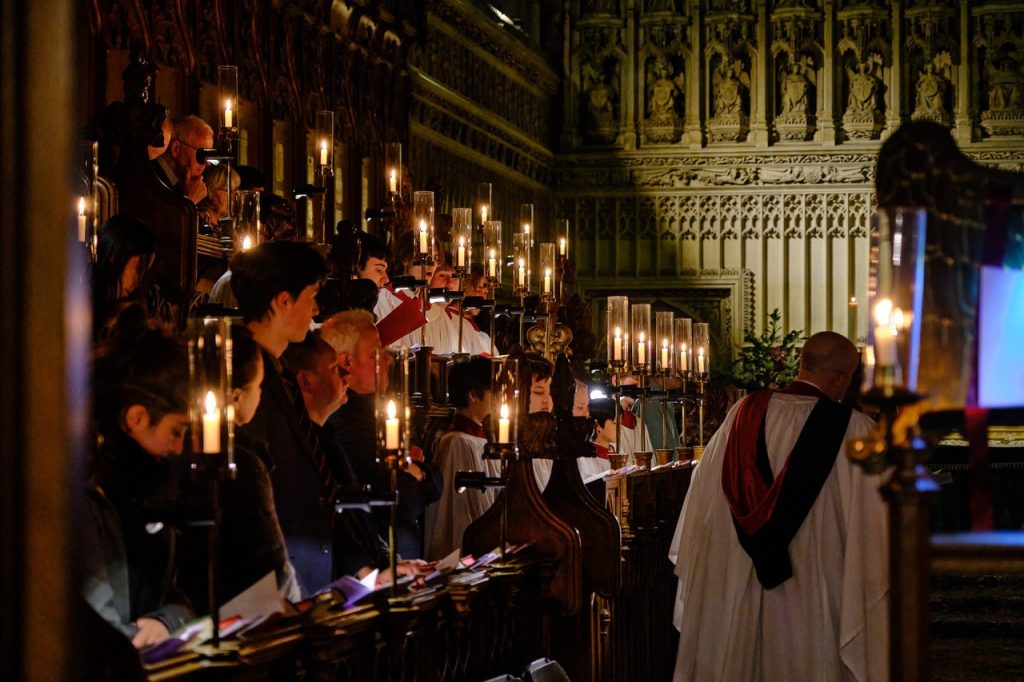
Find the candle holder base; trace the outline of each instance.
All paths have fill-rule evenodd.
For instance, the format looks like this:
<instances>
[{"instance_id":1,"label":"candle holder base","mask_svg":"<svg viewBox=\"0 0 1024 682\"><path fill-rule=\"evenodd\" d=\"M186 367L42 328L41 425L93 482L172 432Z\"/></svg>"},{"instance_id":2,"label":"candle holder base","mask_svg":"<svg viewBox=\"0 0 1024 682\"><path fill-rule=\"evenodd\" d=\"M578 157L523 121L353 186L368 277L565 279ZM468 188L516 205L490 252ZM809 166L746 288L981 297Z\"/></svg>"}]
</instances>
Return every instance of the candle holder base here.
<instances>
[{"instance_id":1,"label":"candle holder base","mask_svg":"<svg viewBox=\"0 0 1024 682\"><path fill-rule=\"evenodd\" d=\"M615 470L620 469L626 466L628 459L628 454L611 453L608 457L611 469Z\"/></svg>"},{"instance_id":2,"label":"candle holder base","mask_svg":"<svg viewBox=\"0 0 1024 682\"><path fill-rule=\"evenodd\" d=\"M672 460L674 453L674 449L655 449L655 455L656 461L658 466L663 466L669 464Z\"/></svg>"},{"instance_id":3,"label":"candle holder base","mask_svg":"<svg viewBox=\"0 0 1024 682\"><path fill-rule=\"evenodd\" d=\"M651 461L653 456L653 453L649 451L638 451L633 453L633 458L636 465L645 468L650 468Z\"/></svg>"},{"instance_id":4,"label":"candle holder base","mask_svg":"<svg viewBox=\"0 0 1024 682\"><path fill-rule=\"evenodd\" d=\"M693 460L693 449L690 447L680 447L676 449L677 456L677 460L684 462Z\"/></svg>"},{"instance_id":5,"label":"candle holder base","mask_svg":"<svg viewBox=\"0 0 1024 682\"><path fill-rule=\"evenodd\" d=\"M699 462L702 458L705 447L703 446L692 446L692 459Z\"/></svg>"}]
</instances>

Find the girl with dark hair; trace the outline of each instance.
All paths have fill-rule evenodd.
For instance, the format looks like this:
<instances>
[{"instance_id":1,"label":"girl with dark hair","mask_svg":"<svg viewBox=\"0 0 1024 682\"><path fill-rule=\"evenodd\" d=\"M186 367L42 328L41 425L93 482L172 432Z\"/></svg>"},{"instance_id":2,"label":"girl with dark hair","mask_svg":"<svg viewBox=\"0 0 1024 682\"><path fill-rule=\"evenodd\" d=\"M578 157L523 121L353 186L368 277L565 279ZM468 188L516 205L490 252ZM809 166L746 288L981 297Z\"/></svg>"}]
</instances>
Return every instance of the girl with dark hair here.
<instances>
[{"instance_id":1,"label":"girl with dark hair","mask_svg":"<svg viewBox=\"0 0 1024 682\"><path fill-rule=\"evenodd\" d=\"M114 317L118 308L126 302L144 302L149 292L149 277L157 251L157 239L144 223L126 214L116 214L101 226L98 234L97 257L92 273L93 325L94 334L98 335L108 321Z\"/></svg>"},{"instance_id":2,"label":"girl with dark hair","mask_svg":"<svg viewBox=\"0 0 1024 682\"><path fill-rule=\"evenodd\" d=\"M108 622L131 639L137 649L161 642L193 615L187 601L175 588L173 578L174 538L170 530L154 519L151 508L175 497L174 465L167 456L181 453L187 428L188 369L184 342L153 321L147 321L140 306L124 307L94 354L94 418L98 444L87 489L87 514L81 529L84 581L82 587L86 600Z\"/></svg>"}]
</instances>

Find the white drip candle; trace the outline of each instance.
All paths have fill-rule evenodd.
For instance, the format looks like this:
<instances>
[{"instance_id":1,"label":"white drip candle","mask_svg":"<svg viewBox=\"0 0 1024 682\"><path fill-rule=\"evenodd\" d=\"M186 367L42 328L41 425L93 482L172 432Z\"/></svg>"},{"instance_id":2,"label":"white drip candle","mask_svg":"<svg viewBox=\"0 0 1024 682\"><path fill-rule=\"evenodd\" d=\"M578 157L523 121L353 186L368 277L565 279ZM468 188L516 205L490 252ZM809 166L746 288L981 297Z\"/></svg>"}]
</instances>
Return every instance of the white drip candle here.
<instances>
[{"instance_id":1,"label":"white drip candle","mask_svg":"<svg viewBox=\"0 0 1024 682\"><path fill-rule=\"evenodd\" d=\"M559 238L559 256L566 256L567 244L565 238Z\"/></svg>"},{"instance_id":2,"label":"white drip candle","mask_svg":"<svg viewBox=\"0 0 1024 682\"><path fill-rule=\"evenodd\" d=\"M465 247L465 241L464 237L459 237L459 244L457 248L457 252L456 265L460 268L464 268L466 264L465 261L465 256L466 252Z\"/></svg>"},{"instance_id":3,"label":"white drip candle","mask_svg":"<svg viewBox=\"0 0 1024 682\"><path fill-rule=\"evenodd\" d=\"M84 243L86 240L87 225L86 206L85 197L80 197L78 204L78 241Z\"/></svg>"},{"instance_id":4,"label":"white drip candle","mask_svg":"<svg viewBox=\"0 0 1024 682\"><path fill-rule=\"evenodd\" d=\"M699 374L703 374L705 371L705 351L703 347L698 347L697 364L697 370Z\"/></svg>"},{"instance_id":5,"label":"white drip candle","mask_svg":"<svg viewBox=\"0 0 1024 682\"><path fill-rule=\"evenodd\" d=\"M502 403L499 410L498 431L498 443L506 443L510 442L510 421L509 416L510 412L507 403Z\"/></svg>"},{"instance_id":6,"label":"white drip candle","mask_svg":"<svg viewBox=\"0 0 1024 682\"><path fill-rule=\"evenodd\" d=\"M320 150L320 166L328 166L328 153L327 142L325 141L321 141Z\"/></svg>"},{"instance_id":7,"label":"white drip candle","mask_svg":"<svg viewBox=\"0 0 1024 682\"><path fill-rule=\"evenodd\" d=\"M543 294L551 294L551 269L546 267L545 271L543 283Z\"/></svg>"},{"instance_id":8,"label":"white drip candle","mask_svg":"<svg viewBox=\"0 0 1024 682\"><path fill-rule=\"evenodd\" d=\"M234 120L233 118L232 103L230 98L225 101L224 120L224 124L226 128L232 128Z\"/></svg>"},{"instance_id":9,"label":"white drip candle","mask_svg":"<svg viewBox=\"0 0 1024 682\"><path fill-rule=\"evenodd\" d=\"M520 287L525 288L527 287L526 278L526 274L525 261L520 258L518 268L518 283Z\"/></svg>"},{"instance_id":10,"label":"white drip candle","mask_svg":"<svg viewBox=\"0 0 1024 682\"><path fill-rule=\"evenodd\" d=\"M399 424L395 402L389 399L386 410L387 416L385 423L385 450L397 450L399 447Z\"/></svg>"},{"instance_id":11,"label":"white drip candle","mask_svg":"<svg viewBox=\"0 0 1024 682\"><path fill-rule=\"evenodd\" d=\"M641 332L639 336L637 351L637 365L642 366L647 365L646 349L647 343L644 332Z\"/></svg>"},{"instance_id":12,"label":"white drip candle","mask_svg":"<svg viewBox=\"0 0 1024 682\"><path fill-rule=\"evenodd\" d=\"M397 194L397 171L394 169L392 169L389 174L388 183L389 181L389 192L393 194Z\"/></svg>"},{"instance_id":13,"label":"white drip candle","mask_svg":"<svg viewBox=\"0 0 1024 682\"><path fill-rule=\"evenodd\" d=\"M497 261L495 249L491 249L488 260L488 277L492 278L496 278L497 274Z\"/></svg>"},{"instance_id":14,"label":"white drip candle","mask_svg":"<svg viewBox=\"0 0 1024 682\"><path fill-rule=\"evenodd\" d=\"M669 344L668 339L664 338L662 343L660 369L665 370L670 369L669 357L670 359Z\"/></svg>"},{"instance_id":15,"label":"white drip candle","mask_svg":"<svg viewBox=\"0 0 1024 682\"><path fill-rule=\"evenodd\" d=\"M614 331L613 346L613 361L622 361L622 342L621 329L617 326Z\"/></svg>"},{"instance_id":16,"label":"white drip candle","mask_svg":"<svg viewBox=\"0 0 1024 682\"><path fill-rule=\"evenodd\" d=\"M424 254L429 253L428 242L427 226L425 220L420 220L419 227L419 252Z\"/></svg>"},{"instance_id":17,"label":"white drip candle","mask_svg":"<svg viewBox=\"0 0 1024 682\"><path fill-rule=\"evenodd\" d=\"M220 426L220 414L218 409L216 396L212 390L207 392L205 399L205 407L202 417L202 426L203 436L202 451L206 454L215 454L220 452L220 443L221 439Z\"/></svg>"}]
</instances>

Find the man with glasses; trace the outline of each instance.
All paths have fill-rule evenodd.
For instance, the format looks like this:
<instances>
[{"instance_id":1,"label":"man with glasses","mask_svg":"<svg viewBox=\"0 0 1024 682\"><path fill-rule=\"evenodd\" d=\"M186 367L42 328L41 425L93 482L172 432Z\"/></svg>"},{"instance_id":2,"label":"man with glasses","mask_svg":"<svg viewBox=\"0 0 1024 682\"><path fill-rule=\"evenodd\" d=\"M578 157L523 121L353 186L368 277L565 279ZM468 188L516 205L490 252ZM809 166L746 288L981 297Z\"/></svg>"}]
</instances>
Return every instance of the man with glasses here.
<instances>
[{"instance_id":1,"label":"man with glasses","mask_svg":"<svg viewBox=\"0 0 1024 682\"><path fill-rule=\"evenodd\" d=\"M173 137L165 152L154 162L153 167L158 177L169 187L188 197L193 203L198 204L208 193L202 174L207 164L197 162L196 150L213 147L214 141L213 129L199 116L190 115L175 123Z\"/></svg>"}]
</instances>

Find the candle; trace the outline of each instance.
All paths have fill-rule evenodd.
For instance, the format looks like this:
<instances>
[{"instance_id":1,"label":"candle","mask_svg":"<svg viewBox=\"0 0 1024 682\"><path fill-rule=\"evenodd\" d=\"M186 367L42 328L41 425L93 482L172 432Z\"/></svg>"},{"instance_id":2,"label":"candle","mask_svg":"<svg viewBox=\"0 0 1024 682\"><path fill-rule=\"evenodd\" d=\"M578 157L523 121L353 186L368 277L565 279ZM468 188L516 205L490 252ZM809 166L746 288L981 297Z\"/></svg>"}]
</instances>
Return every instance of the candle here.
<instances>
[{"instance_id":1,"label":"candle","mask_svg":"<svg viewBox=\"0 0 1024 682\"><path fill-rule=\"evenodd\" d=\"M683 372L689 371L688 352L686 344L682 344L680 351L679 362L679 370Z\"/></svg>"},{"instance_id":2,"label":"candle","mask_svg":"<svg viewBox=\"0 0 1024 682\"><path fill-rule=\"evenodd\" d=\"M498 433L498 443L506 443L510 442L509 433L510 435L510 429L509 408L506 403L502 403L499 410Z\"/></svg>"},{"instance_id":3,"label":"candle","mask_svg":"<svg viewBox=\"0 0 1024 682\"><path fill-rule=\"evenodd\" d=\"M251 239L249 235L245 235L242 241L241 248L242 251L248 251L251 247Z\"/></svg>"},{"instance_id":4,"label":"candle","mask_svg":"<svg viewBox=\"0 0 1024 682\"><path fill-rule=\"evenodd\" d=\"M224 124L225 128L233 128L233 112L231 106L231 99L227 99L225 103L224 118Z\"/></svg>"},{"instance_id":5,"label":"candle","mask_svg":"<svg viewBox=\"0 0 1024 682\"><path fill-rule=\"evenodd\" d=\"M697 370L699 374L703 374L705 371L705 351L703 347L698 347L697 366Z\"/></svg>"},{"instance_id":6,"label":"candle","mask_svg":"<svg viewBox=\"0 0 1024 682\"><path fill-rule=\"evenodd\" d=\"M669 349L669 343L667 338L664 338L662 344L660 369L665 370L669 370L669 356L670 358Z\"/></svg>"},{"instance_id":7,"label":"candle","mask_svg":"<svg viewBox=\"0 0 1024 682\"><path fill-rule=\"evenodd\" d=\"M637 366L644 366L647 364L646 349L647 342L646 341L644 332L640 332L637 350Z\"/></svg>"},{"instance_id":8,"label":"candle","mask_svg":"<svg viewBox=\"0 0 1024 682\"><path fill-rule=\"evenodd\" d=\"M427 234L427 226L425 220L420 220L419 227L419 253L429 253Z\"/></svg>"},{"instance_id":9,"label":"candle","mask_svg":"<svg viewBox=\"0 0 1024 682\"><path fill-rule=\"evenodd\" d=\"M527 286L526 281L526 272L525 263L524 259L520 259L518 267L518 278L519 286L524 288Z\"/></svg>"},{"instance_id":10,"label":"candle","mask_svg":"<svg viewBox=\"0 0 1024 682\"><path fill-rule=\"evenodd\" d=\"M397 410L394 400L389 400L387 406L387 416L385 424L385 450L397 450L399 447L399 423L397 417Z\"/></svg>"},{"instance_id":11,"label":"candle","mask_svg":"<svg viewBox=\"0 0 1024 682\"><path fill-rule=\"evenodd\" d=\"M390 193L395 194L397 193L397 172L395 169L391 169L389 176L389 189Z\"/></svg>"},{"instance_id":12,"label":"candle","mask_svg":"<svg viewBox=\"0 0 1024 682\"><path fill-rule=\"evenodd\" d=\"M86 204L85 197L80 197L78 204L78 241L84 243L86 240L87 220L86 211Z\"/></svg>"},{"instance_id":13,"label":"candle","mask_svg":"<svg viewBox=\"0 0 1024 682\"><path fill-rule=\"evenodd\" d=\"M325 141L321 141L320 152L320 166L328 166L328 155L327 142Z\"/></svg>"},{"instance_id":14,"label":"candle","mask_svg":"<svg viewBox=\"0 0 1024 682\"><path fill-rule=\"evenodd\" d=\"M203 435L202 452L208 454L215 454L220 452L220 415L217 406L217 400L215 395L212 390L207 392L205 399L205 409L202 415L202 425Z\"/></svg>"},{"instance_id":15,"label":"candle","mask_svg":"<svg viewBox=\"0 0 1024 682\"><path fill-rule=\"evenodd\" d=\"M856 297L851 297L849 301L848 310L848 330L849 338L856 343L858 332L857 326L858 320L858 305Z\"/></svg>"},{"instance_id":16,"label":"candle","mask_svg":"<svg viewBox=\"0 0 1024 682\"><path fill-rule=\"evenodd\" d=\"M559 256L566 256L567 248L566 238L559 238Z\"/></svg>"},{"instance_id":17,"label":"candle","mask_svg":"<svg viewBox=\"0 0 1024 682\"><path fill-rule=\"evenodd\" d=\"M465 241L464 237L459 237L459 244L457 250L457 257L456 261L457 267L461 268L465 268Z\"/></svg>"},{"instance_id":18,"label":"candle","mask_svg":"<svg viewBox=\"0 0 1024 682\"><path fill-rule=\"evenodd\" d=\"M613 361L622 361L622 344L621 329L617 326L614 331L613 348Z\"/></svg>"},{"instance_id":19,"label":"candle","mask_svg":"<svg viewBox=\"0 0 1024 682\"><path fill-rule=\"evenodd\" d=\"M546 267L545 271L543 283L543 293L547 294L551 294L551 269Z\"/></svg>"},{"instance_id":20,"label":"candle","mask_svg":"<svg viewBox=\"0 0 1024 682\"><path fill-rule=\"evenodd\" d=\"M481 213L481 223L487 222L488 218L488 205L482 205L480 209Z\"/></svg>"},{"instance_id":21,"label":"candle","mask_svg":"<svg viewBox=\"0 0 1024 682\"><path fill-rule=\"evenodd\" d=\"M875 328L874 336L875 346L875 355L878 366L889 367L895 366L897 357L896 335L896 331L889 327L883 326L879 326Z\"/></svg>"},{"instance_id":22,"label":"candle","mask_svg":"<svg viewBox=\"0 0 1024 682\"><path fill-rule=\"evenodd\" d=\"M491 249L488 261L488 276L491 278L496 278L497 274L497 264L496 253L494 249Z\"/></svg>"}]
</instances>

